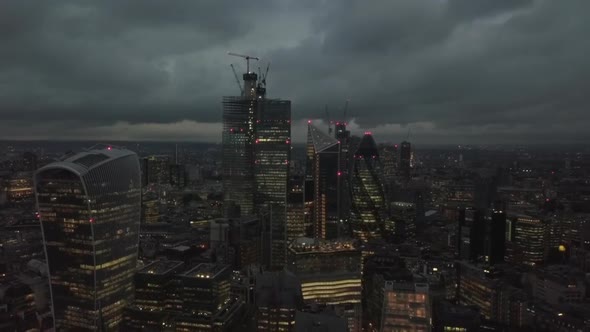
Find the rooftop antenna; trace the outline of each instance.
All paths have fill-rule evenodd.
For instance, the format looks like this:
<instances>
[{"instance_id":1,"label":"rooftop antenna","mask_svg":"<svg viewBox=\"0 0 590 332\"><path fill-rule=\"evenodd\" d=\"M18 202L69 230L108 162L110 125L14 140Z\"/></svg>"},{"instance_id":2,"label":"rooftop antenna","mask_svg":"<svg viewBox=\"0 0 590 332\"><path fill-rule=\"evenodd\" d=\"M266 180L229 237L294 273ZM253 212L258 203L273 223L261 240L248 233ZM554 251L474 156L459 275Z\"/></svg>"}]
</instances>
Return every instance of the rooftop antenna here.
<instances>
[{"instance_id":1,"label":"rooftop antenna","mask_svg":"<svg viewBox=\"0 0 590 332\"><path fill-rule=\"evenodd\" d=\"M408 126L408 130L406 140L407 141L409 142L410 132L411 134L411 128L409 124Z\"/></svg>"}]
</instances>

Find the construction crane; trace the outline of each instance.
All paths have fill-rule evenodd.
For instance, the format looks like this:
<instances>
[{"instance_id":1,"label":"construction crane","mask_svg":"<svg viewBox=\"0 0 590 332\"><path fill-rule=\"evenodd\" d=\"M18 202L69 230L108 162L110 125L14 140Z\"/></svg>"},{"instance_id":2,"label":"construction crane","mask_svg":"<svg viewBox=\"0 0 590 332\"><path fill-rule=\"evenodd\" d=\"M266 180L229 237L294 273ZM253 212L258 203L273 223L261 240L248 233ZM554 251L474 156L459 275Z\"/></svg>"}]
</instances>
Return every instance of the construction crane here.
<instances>
[{"instance_id":1,"label":"construction crane","mask_svg":"<svg viewBox=\"0 0 590 332\"><path fill-rule=\"evenodd\" d=\"M346 118L349 102L349 100L346 100L345 103L343 113L343 120L346 124Z\"/></svg>"},{"instance_id":2,"label":"construction crane","mask_svg":"<svg viewBox=\"0 0 590 332\"><path fill-rule=\"evenodd\" d=\"M266 87L266 79L269 71L270 63L270 61L267 65L266 70L263 76L261 76L261 80L262 84L264 84Z\"/></svg>"},{"instance_id":3,"label":"construction crane","mask_svg":"<svg viewBox=\"0 0 590 332\"><path fill-rule=\"evenodd\" d=\"M233 64L230 64L231 67L236 81L238 85L242 96L244 93L244 91L238 76L235 68Z\"/></svg>"},{"instance_id":4,"label":"construction crane","mask_svg":"<svg viewBox=\"0 0 590 332\"><path fill-rule=\"evenodd\" d=\"M325 111L326 117L328 124L328 131L330 135L332 132L332 123L330 119L330 115L328 110L328 106L326 104L325 107Z\"/></svg>"},{"instance_id":5,"label":"construction crane","mask_svg":"<svg viewBox=\"0 0 590 332\"><path fill-rule=\"evenodd\" d=\"M257 57L246 55L239 54L231 52L227 52L228 55L240 57L246 59L247 67L247 73L250 73L249 67L250 63L250 60L261 60Z\"/></svg>"}]
</instances>

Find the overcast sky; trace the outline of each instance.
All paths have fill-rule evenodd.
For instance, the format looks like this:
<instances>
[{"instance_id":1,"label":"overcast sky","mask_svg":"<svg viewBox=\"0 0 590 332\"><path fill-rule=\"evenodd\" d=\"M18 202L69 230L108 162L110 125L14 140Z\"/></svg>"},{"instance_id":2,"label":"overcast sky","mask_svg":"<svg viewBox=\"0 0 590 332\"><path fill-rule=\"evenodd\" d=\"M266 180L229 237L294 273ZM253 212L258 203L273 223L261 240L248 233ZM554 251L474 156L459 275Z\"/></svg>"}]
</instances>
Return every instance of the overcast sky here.
<instances>
[{"instance_id":1,"label":"overcast sky","mask_svg":"<svg viewBox=\"0 0 590 332\"><path fill-rule=\"evenodd\" d=\"M345 100L350 100L348 115L354 132L373 131L378 142L402 140L411 129L410 141L426 143L463 143L586 142L589 137L590 37L590 0L199 0L174 1L150 0L50 1L0 0L0 139L75 139L221 141L221 96L240 94L229 65L234 62L242 72L246 68L242 60L226 55L228 51L257 55L263 68L270 62L268 96L292 100L293 137L302 143L308 118L322 119L326 103L334 118L341 117Z\"/></svg>"}]
</instances>

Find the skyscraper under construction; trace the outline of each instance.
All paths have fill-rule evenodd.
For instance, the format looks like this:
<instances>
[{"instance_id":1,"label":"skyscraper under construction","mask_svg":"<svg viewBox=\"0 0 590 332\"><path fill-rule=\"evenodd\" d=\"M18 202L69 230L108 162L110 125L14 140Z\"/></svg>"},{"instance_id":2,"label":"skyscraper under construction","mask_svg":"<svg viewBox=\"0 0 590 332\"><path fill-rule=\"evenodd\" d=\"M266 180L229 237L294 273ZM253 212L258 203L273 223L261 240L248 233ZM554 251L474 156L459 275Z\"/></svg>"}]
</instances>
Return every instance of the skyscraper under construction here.
<instances>
[{"instance_id":1,"label":"skyscraper under construction","mask_svg":"<svg viewBox=\"0 0 590 332\"><path fill-rule=\"evenodd\" d=\"M273 267L282 267L285 260L287 239L286 234L286 214L287 188L291 147L291 105L289 100L266 99L266 74L259 78L257 74L249 71L243 75L242 96L223 97L223 134L222 138L223 150L222 156L223 172L224 202L228 204L234 203L240 207L241 215L260 215L265 221L265 262ZM254 57L243 56L248 61Z\"/></svg>"}]
</instances>

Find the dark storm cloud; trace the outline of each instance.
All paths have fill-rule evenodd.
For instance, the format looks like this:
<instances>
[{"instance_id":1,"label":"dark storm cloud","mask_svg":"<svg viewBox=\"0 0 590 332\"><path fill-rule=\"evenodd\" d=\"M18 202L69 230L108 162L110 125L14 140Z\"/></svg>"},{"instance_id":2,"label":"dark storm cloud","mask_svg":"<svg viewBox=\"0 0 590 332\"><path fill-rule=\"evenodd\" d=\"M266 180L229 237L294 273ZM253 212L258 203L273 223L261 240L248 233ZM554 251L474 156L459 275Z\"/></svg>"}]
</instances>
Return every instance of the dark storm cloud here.
<instances>
[{"instance_id":1,"label":"dark storm cloud","mask_svg":"<svg viewBox=\"0 0 590 332\"><path fill-rule=\"evenodd\" d=\"M404 123L428 121L444 126L530 123L539 126L557 121L569 121L574 113L588 120L584 112L588 104L584 87L590 76L590 69L586 55L590 50L588 39L584 37L590 24L580 13L590 10L590 3L579 1L565 3L552 1L417 1L384 1L382 6L373 6L362 14L355 14L367 3L353 1L320 17L316 22L316 30L324 34L297 49L284 50L275 54L279 59L286 58L284 66L292 61L302 66L310 57L316 66L310 71L316 84L290 86L299 99L317 102L349 98L358 110L360 123L369 126L381 123ZM293 81L298 82L305 74L300 72ZM309 109L318 108L310 102Z\"/></svg>"},{"instance_id":2,"label":"dark storm cloud","mask_svg":"<svg viewBox=\"0 0 590 332\"><path fill-rule=\"evenodd\" d=\"M101 128L124 128L121 122L130 124L153 123L170 124L182 121L220 122L220 96L235 93L236 86L227 64L240 61L226 56L225 51L253 52L272 62L269 86L270 96L293 99L293 118L322 117L324 105L329 104L335 118L347 98L351 100L349 112L360 126L369 128L391 123L399 132L408 124L429 123L422 134L437 140L466 137L481 133L480 141L495 141L500 134L520 141L537 139L549 127L557 134L570 126L589 121L586 85L590 78L587 56L590 52L590 42L586 36L590 22L584 18L590 7L589 1L515 0L387 0L297 1L293 0L223 1L18 1L0 2L0 115L14 127L31 120L51 122L67 119L83 126ZM583 140L585 133L568 134L571 140ZM148 126L137 131L148 136Z\"/></svg>"},{"instance_id":3,"label":"dark storm cloud","mask_svg":"<svg viewBox=\"0 0 590 332\"><path fill-rule=\"evenodd\" d=\"M51 2L7 1L0 3L0 36L4 40L0 54L2 116L9 119L15 119L27 114L46 120L78 118L82 120L112 123L117 120L138 121L168 121L191 117L187 110L190 106L195 117L194 99L189 104L185 95L159 101L157 95L171 83L171 78L165 67L165 56L195 52L240 38L254 25L247 17L254 14L256 6L272 8L272 1L252 1L248 3L229 1L175 1L173 6L170 2L154 1L59 1ZM205 119L212 120L207 113L201 113Z\"/></svg>"}]
</instances>

